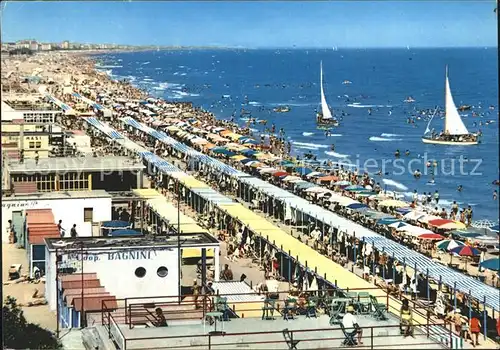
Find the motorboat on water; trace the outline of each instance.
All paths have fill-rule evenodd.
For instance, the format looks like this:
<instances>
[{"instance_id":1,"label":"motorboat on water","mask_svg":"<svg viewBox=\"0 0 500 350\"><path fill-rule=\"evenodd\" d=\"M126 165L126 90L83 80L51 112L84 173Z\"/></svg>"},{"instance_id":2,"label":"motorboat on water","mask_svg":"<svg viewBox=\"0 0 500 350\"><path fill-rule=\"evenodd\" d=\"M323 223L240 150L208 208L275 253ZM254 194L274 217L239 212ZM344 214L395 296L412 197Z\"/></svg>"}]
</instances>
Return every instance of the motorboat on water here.
<instances>
[{"instance_id":1,"label":"motorboat on water","mask_svg":"<svg viewBox=\"0 0 500 350\"><path fill-rule=\"evenodd\" d=\"M324 92L323 82L323 78L322 61L320 63L320 82L321 104L321 112L316 112L316 122L318 127L331 127L338 126L339 124L338 120L333 116L329 107L327 103L326 98Z\"/></svg>"},{"instance_id":2,"label":"motorboat on water","mask_svg":"<svg viewBox=\"0 0 500 350\"><path fill-rule=\"evenodd\" d=\"M429 121L426 130L422 139L423 143L449 145L458 145L462 146L469 145L477 145L479 142L477 134L469 132L462 120L455 105L451 91L448 76L448 67L446 67L445 90L445 126L444 131L438 134L430 129L430 125L436 113L437 109Z\"/></svg>"},{"instance_id":3,"label":"motorboat on water","mask_svg":"<svg viewBox=\"0 0 500 350\"><path fill-rule=\"evenodd\" d=\"M416 101L413 97L410 96L408 97L403 101L406 103L412 103Z\"/></svg>"},{"instance_id":4,"label":"motorboat on water","mask_svg":"<svg viewBox=\"0 0 500 350\"><path fill-rule=\"evenodd\" d=\"M352 84L352 82L348 80L344 80L342 83L343 85L347 85Z\"/></svg>"},{"instance_id":5,"label":"motorboat on water","mask_svg":"<svg viewBox=\"0 0 500 350\"><path fill-rule=\"evenodd\" d=\"M279 106L281 107L277 107L273 109L274 112L279 113L285 113L290 111L292 109L288 106Z\"/></svg>"},{"instance_id":6,"label":"motorboat on water","mask_svg":"<svg viewBox=\"0 0 500 350\"><path fill-rule=\"evenodd\" d=\"M469 105L463 105L459 107L458 110L462 112L465 111L471 110L472 107Z\"/></svg>"}]
</instances>

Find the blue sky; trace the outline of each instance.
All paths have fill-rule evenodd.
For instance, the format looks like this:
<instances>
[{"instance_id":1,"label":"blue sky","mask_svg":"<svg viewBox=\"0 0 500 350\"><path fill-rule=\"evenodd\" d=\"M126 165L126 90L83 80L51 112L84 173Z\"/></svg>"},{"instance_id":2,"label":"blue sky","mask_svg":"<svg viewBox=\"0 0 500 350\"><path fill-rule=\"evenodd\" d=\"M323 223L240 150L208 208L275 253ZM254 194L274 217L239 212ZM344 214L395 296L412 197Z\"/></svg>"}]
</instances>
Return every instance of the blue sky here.
<instances>
[{"instance_id":1,"label":"blue sky","mask_svg":"<svg viewBox=\"0 0 500 350\"><path fill-rule=\"evenodd\" d=\"M402 47L446 47L497 46L497 19L494 11L496 1L380 1L339 2L179 2L85 2L2 2L2 38L5 42L28 38L34 38L40 41L55 42L66 40L78 42L129 44L134 45L177 45L194 46L211 45L257 47Z\"/></svg>"}]
</instances>

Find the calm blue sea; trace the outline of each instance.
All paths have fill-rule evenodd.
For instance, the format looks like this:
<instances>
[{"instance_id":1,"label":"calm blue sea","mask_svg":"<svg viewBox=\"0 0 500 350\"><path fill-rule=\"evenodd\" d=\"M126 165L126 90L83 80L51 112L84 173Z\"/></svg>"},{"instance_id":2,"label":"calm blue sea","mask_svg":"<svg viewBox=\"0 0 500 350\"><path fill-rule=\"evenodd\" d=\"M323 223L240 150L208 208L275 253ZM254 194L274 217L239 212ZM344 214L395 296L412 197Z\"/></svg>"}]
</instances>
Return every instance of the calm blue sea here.
<instances>
[{"instance_id":1,"label":"calm blue sea","mask_svg":"<svg viewBox=\"0 0 500 350\"><path fill-rule=\"evenodd\" d=\"M369 158L368 171L374 173L386 159L386 189L398 191L408 196L416 189L420 193L439 190L441 197L440 206L448 207L455 200L463 205L473 205L475 218L498 219L498 201L493 200L493 191L500 188L491 182L499 178L498 125L498 61L496 49L408 49L270 50L191 50L124 53L99 56L101 68L114 78L128 78L136 85L148 90L153 95L179 101L190 101L226 119L236 112L235 120L244 124L240 117L240 108L251 111L253 117L268 120L268 128L273 122L278 130L283 127L295 153L300 154L311 151L319 159L363 164ZM483 131L482 145L465 147L427 145L420 142L429 116L417 111L444 107L444 80L446 63L448 67L451 87L456 105L470 104L479 116L473 117L471 111L461 113L470 131ZM319 106L319 61L323 61L326 97L336 116L345 113L340 126L332 131L333 135L328 137L315 127L315 111ZM410 150L410 156L402 156L406 169L410 160L414 160L411 170L425 170L424 157L438 160L434 186L429 184L431 173L416 180L408 169L402 173L393 164L394 152ZM442 130L445 121L436 116L431 125L438 131ZM290 113L275 113L271 109L281 105L291 106ZM411 104L402 102L410 95L417 101ZM415 124L407 124L408 117L415 119ZM261 132L264 126L256 125L256 132ZM469 159L460 165L460 156ZM462 193L457 191L458 184L463 186ZM335 152L330 151L331 144L335 144ZM343 84L343 80L350 80L352 84Z\"/></svg>"}]
</instances>

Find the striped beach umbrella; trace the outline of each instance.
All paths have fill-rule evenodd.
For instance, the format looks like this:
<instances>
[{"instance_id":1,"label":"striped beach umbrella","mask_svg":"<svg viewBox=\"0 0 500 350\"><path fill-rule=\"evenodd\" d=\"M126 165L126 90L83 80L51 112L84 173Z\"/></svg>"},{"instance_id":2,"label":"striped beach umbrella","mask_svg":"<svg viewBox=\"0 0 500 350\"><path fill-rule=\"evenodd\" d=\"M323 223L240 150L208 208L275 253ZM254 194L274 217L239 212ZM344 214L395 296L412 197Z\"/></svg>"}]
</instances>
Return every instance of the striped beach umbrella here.
<instances>
[{"instance_id":1,"label":"striped beach umbrella","mask_svg":"<svg viewBox=\"0 0 500 350\"><path fill-rule=\"evenodd\" d=\"M461 247L466 245L462 242L454 240L444 240L436 244L437 249L445 251L449 251L457 247Z\"/></svg>"},{"instance_id":2,"label":"striped beach umbrella","mask_svg":"<svg viewBox=\"0 0 500 350\"><path fill-rule=\"evenodd\" d=\"M481 252L477 249L469 246L464 246L466 245L462 246L456 247L450 250L451 253L454 253L460 256L476 256L480 255Z\"/></svg>"}]
</instances>

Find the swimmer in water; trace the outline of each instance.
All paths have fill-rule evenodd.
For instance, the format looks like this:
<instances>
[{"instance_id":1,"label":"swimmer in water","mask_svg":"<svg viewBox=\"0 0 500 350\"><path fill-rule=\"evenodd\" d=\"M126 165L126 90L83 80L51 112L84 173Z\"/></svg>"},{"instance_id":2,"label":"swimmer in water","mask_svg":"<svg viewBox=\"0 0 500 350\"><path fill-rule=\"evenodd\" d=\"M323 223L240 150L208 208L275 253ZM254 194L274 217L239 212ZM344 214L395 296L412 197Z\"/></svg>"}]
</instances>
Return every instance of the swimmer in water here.
<instances>
[{"instance_id":1,"label":"swimmer in water","mask_svg":"<svg viewBox=\"0 0 500 350\"><path fill-rule=\"evenodd\" d=\"M493 200L497 200L498 196L497 192L495 189L493 192Z\"/></svg>"},{"instance_id":2,"label":"swimmer in water","mask_svg":"<svg viewBox=\"0 0 500 350\"><path fill-rule=\"evenodd\" d=\"M431 184L435 184L435 180L433 175L431 179L431 181L430 179L428 183Z\"/></svg>"},{"instance_id":3,"label":"swimmer in water","mask_svg":"<svg viewBox=\"0 0 500 350\"><path fill-rule=\"evenodd\" d=\"M330 148L332 150L330 151L335 151L335 146L333 143Z\"/></svg>"},{"instance_id":4,"label":"swimmer in water","mask_svg":"<svg viewBox=\"0 0 500 350\"><path fill-rule=\"evenodd\" d=\"M410 151L408 150L406 150L405 153L406 156L409 156L410 155Z\"/></svg>"},{"instance_id":5,"label":"swimmer in water","mask_svg":"<svg viewBox=\"0 0 500 350\"><path fill-rule=\"evenodd\" d=\"M457 188L458 193L459 192L462 192L463 188L462 184L461 186L460 184Z\"/></svg>"},{"instance_id":6,"label":"swimmer in water","mask_svg":"<svg viewBox=\"0 0 500 350\"><path fill-rule=\"evenodd\" d=\"M398 148L395 153L395 157L397 158L400 157L400 152Z\"/></svg>"}]
</instances>

